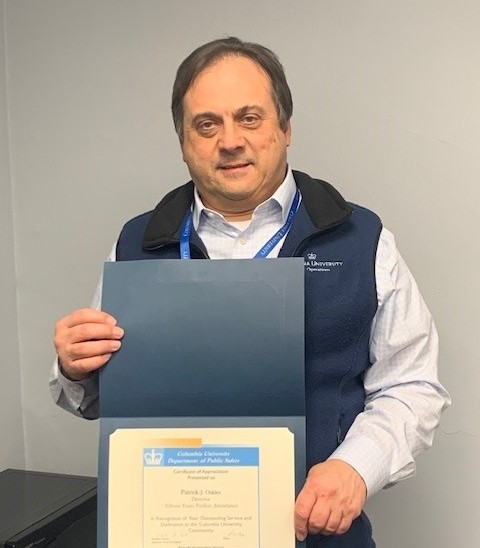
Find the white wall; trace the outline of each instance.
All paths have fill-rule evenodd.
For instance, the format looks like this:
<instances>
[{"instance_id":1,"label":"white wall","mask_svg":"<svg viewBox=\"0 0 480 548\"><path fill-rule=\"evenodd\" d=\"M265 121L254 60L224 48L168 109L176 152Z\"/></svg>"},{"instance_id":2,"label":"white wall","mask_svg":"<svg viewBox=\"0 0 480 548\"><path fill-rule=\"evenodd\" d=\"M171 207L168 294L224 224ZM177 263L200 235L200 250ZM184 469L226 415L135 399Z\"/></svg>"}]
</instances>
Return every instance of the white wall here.
<instances>
[{"instance_id":1,"label":"white wall","mask_svg":"<svg viewBox=\"0 0 480 548\"><path fill-rule=\"evenodd\" d=\"M0 393L0 434L1 438L0 451L0 471L6 468L23 468L25 464L24 437L21 401L20 367L18 341L15 266L15 244L13 222L12 188L9 157L8 132L7 83L6 79L4 5L3 0L0 4L0 235L0 346L1 350L0 367L1 372Z\"/></svg>"},{"instance_id":2,"label":"white wall","mask_svg":"<svg viewBox=\"0 0 480 548\"><path fill-rule=\"evenodd\" d=\"M104 259L124 220L153 206L166 191L186 179L169 113L170 91L177 65L193 48L210 39L229 34L261 42L275 50L284 63L294 95L294 144L291 149L291 165L333 182L347 198L375 209L393 231L435 317L441 336L441 377L454 396L454 406L446 413L433 450L419 459L419 476L377 496L368 504L379 548L476 546L480 532L479 480L476 465L480 451L480 402L476 344L480 298L476 275L480 268L478 190L480 171L480 70L480 5L477 0L422 0L306 1L251 0L226 4L217 0L166 2L151 0L42 0L6 0L6 19L12 171L14 175L19 330L28 467L78 473L96 472L97 425L68 416L50 402L46 381L53 356L51 337L53 322L71 309L88 304ZM2 191L9 188L1 171ZM13 235L6 250L12 257ZM13 288L12 273L4 285Z\"/></svg>"}]
</instances>

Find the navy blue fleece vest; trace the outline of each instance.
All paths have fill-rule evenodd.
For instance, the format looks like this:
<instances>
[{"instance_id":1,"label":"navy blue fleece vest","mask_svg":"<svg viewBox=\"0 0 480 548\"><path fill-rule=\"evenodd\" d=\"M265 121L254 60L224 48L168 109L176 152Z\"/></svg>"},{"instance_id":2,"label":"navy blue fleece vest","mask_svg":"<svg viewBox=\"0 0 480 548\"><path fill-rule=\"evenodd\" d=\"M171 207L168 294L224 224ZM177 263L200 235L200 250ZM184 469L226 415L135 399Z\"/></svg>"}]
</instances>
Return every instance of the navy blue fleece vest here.
<instances>
[{"instance_id":1,"label":"navy blue fleece vest","mask_svg":"<svg viewBox=\"0 0 480 548\"><path fill-rule=\"evenodd\" d=\"M279 257L302 256L305 262L305 313L307 453L307 467L326 460L341 442L355 418L364 408L363 374L369 366L369 339L371 323L377 308L375 276L375 256L381 224L377 216L368 210L352 205L352 214L338 224L325 230L318 230L312 221L303 200ZM117 260L130 260L179 258L179 244L173 241L156 249L146 250L142 248L142 240L151 212L132 219L123 229L117 247ZM338 548L372 548L371 529L367 518L362 514L345 535L330 537L317 536L309 540L307 547L330 546ZM198 236L192 233L192 258L201 258L206 251Z\"/></svg>"}]
</instances>

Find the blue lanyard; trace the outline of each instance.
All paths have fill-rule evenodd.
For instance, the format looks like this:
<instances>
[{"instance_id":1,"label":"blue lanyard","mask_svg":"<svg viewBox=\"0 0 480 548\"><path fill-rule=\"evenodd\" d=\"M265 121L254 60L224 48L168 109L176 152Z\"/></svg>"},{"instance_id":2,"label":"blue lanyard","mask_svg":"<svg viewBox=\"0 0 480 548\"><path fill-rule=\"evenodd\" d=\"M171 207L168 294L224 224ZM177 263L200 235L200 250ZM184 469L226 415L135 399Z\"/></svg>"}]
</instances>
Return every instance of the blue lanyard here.
<instances>
[{"instance_id":1,"label":"blue lanyard","mask_svg":"<svg viewBox=\"0 0 480 548\"><path fill-rule=\"evenodd\" d=\"M287 233L290 229L299 206L301 197L299 189L297 188L294 199L291 206L285 223L266 243L255 255L253 258L258 258L262 259L267 257L270 252ZM190 238L192 229L193 219L192 211L189 212L182 225L180 235L180 255L181 259L191 259L190 248Z\"/></svg>"}]
</instances>

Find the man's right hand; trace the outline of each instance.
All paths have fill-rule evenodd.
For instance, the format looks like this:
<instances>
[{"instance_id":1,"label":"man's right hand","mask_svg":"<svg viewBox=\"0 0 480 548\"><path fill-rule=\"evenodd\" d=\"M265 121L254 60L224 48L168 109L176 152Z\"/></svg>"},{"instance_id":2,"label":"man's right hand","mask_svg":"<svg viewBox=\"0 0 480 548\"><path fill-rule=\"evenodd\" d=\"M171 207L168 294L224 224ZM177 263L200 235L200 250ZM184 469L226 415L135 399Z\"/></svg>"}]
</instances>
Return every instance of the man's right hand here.
<instances>
[{"instance_id":1,"label":"man's right hand","mask_svg":"<svg viewBox=\"0 0 480 548\"><path fill-rule=\"evenodd\" d=\"M91 373L106 364L113 352L117 351L121 345L120 340L125 332L118 326L115 318L105 312L93 309L85 308L76 310L58 321L55 326L54 343L57 352L62 373L70 380L83 380L89 377Z\"/></svg>"}]
</instances>

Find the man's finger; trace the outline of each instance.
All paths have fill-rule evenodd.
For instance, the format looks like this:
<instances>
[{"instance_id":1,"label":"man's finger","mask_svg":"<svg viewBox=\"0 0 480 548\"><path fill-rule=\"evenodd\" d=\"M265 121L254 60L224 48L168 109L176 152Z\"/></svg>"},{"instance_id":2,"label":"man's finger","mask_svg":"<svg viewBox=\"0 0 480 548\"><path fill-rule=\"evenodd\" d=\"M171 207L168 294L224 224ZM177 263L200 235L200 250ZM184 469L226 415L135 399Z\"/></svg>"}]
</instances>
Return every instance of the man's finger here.
<instances>
[{"instance_id":1,"label":"man's finger","mask_svg":"<svg viewBox=\"0 0 480 548\"><path fill-rule=\"evenodd\" d=\"M77 325L69 329L68 338L69 342L73 344L85 341L98 340L121 339L124 334L124 330L118 326L109 324L99 323L89 323L85 324Z\"/></svg>"},{"instance_id":2,"label":"man's finger","mask_svg":"<svg viewBox=\"0 0 480 548\"><path fill-rule=\"evenodd\" d=\"M113 325L116 325L117 321L113 316L104 311L88 308L82 308L74 311L61 319L58 323L68 328L69 328L86 323L105 323Z\"/></svg>"},{"instance_id":3,"label":"man's finger","mask_svg":"<svg viewBox=\"0 0 480 548\"><path fill-rule=\"evenodd\" d=\"M337 526L336 534L343 534L347 532L351 526L352 522L352 517L350 516L346 516L344 515L338 527Z\"/></svg>"},{"instance_id":4,"label":"man's finger","mask_svg":"<svg viewBox=\"0 0 480 548\"><path fill-rule=\"evenodd\" d=\"M329 516L323 528L320 532L325 535L336 534L342 521L343 516L341 511L332 511Z\"/></svg>"},{"instance_id":5,"label":"man's finger","mask_svg":"<svg viewBox=\"0 0 480 548\"><path fill-rule=\"evenodd\" d=\"M109 353L103 355L86 358L73 362L74 365L69 367L61 365L62 370L65 376L71 380L82 380L90 376L92 372L98 369L106 364L113 354Z\"/></svg>"},{"instance_id":6,"label":"man's finger","mask_svg":"<svg viewBox=\"0 0 480 548\"><path fill-rule=\"evenodd\" d=\"M316 500L316 498L314 494L304 488L300 493L297 498L295 506L294 521L295 519L295 531L298 540L303 541L306 537L308 533L308 523L311 512Z\"/></svg>"},{"instance_id":7,"label":"man's finger","mask_svg":"<svg viewBox=\"0 0 480 548\"><path fill-rule=\"evenodd\" d=\"M328 501L321 499L317 499L316 503L313 507L310 514L308 522L308 533L313 534L317 534L323 532L327 525L330 519L331 513L331 507Z\"/></svg>"},{"instance_id":8,"label":"man's finger","mask_svg":"<svg viewBox=\"0 0 480 548\"><path fill-rule=\"evenodd\" d=\"M79 360L82 360L86 358L91 358L97 356L101 356L105 354L110 354L117 351L121 347L121 342L117 340L103 340L99 341L90 341L82 342L70 345L65 349L68 357L68 361L73 365Z\"/></svg>"}]
</instances>

